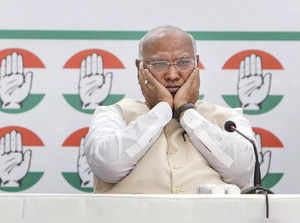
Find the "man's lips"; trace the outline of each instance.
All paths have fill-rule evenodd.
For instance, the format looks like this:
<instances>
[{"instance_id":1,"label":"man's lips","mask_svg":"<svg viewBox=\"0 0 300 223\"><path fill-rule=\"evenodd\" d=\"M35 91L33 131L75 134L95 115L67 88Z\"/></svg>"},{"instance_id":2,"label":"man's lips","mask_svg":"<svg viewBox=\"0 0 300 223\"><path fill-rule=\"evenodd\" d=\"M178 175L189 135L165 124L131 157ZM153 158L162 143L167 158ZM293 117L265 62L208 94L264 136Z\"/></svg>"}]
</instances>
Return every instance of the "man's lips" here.
<instances>
[{"instance_id":1,"label":"man's lips","mask_svg":"<svg viewBox=\"0 0 300 223\"><path fill-rule=\"evenodd\" d=\"M171 94L177 94L175 93L179 90L180 86L168 86L166 87Z\"/></svg>"}]
</instances>

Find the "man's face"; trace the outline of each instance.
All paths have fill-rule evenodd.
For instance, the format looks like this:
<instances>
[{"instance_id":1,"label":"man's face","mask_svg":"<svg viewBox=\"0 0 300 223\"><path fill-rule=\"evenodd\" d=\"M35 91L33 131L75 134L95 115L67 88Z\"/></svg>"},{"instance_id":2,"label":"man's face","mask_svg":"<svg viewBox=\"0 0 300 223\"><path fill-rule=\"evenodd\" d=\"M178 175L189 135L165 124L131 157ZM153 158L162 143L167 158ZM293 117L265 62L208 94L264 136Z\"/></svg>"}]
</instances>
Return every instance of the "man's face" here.
<instances>
[{"instance_id":1,"label":"man's face","mask_svg":"<svg viewBox=\"0 0 300 223\"><path fill-rule=\"evenodd\" d=\"M191 38L187 35L183 33L178 33L168 33L148 39L146 43L144 43L143 50L143 61L144 68L147 68L158 81L169 90L170 93L174 96L179 89L184 83L197 65L197 61L195 61L195 56L192 42Z\"/></svg>"}]
</instances>

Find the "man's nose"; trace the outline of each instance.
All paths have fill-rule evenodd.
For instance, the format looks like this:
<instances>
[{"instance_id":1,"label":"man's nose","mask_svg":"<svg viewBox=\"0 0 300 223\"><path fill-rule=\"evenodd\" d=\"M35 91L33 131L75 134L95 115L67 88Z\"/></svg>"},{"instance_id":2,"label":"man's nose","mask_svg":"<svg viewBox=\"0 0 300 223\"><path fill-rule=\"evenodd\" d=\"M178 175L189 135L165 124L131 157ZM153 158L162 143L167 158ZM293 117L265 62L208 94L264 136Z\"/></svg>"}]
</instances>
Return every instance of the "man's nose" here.
<instances>
[{"instance_id":1,"label":"man's nose","mask_svg":"<svg viewBox=\"0 0 300 223\"><path fill-rule=\"evenodd\" d=\"M166 74L165 75L165 80L167 81L171 81L178 80L180 77L180 75L178 71L174 65L172 65L174 64L170 65L168 70Z\"/></svg>"}]
</instances>

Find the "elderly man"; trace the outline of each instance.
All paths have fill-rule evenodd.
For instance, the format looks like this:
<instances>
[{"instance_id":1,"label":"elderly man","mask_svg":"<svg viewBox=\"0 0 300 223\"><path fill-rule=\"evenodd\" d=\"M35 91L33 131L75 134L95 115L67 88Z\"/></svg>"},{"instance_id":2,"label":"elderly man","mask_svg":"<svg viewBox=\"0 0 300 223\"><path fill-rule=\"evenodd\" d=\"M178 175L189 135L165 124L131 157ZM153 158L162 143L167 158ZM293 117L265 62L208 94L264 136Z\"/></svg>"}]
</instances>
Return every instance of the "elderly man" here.
<instances>
[{"instance_id":1,"label":"elderly man","mask_svg":"<svg viewBox=\"0 0 300 223\"><path fill-rule=\"evenodd\" d=\"M224 185L233 184L241 188L249 186L253 175L254 163L254 156L251 144L237 134L226 132L223 128L224 124L228 119L234 121L240 130L252 138L253 134L248 121L243 117L241 109L232 109L226 108L198 100L200 81L198 67L199 57L196 53L196 44L192 36L178 28L170 26L156 28L147 33L141 40L139 44L139 58L136 62L139 83L146 102L125 99L112 106L99 106L95 112L85 143L85 152L90 166L95 176L94 189L95 193L196 193L198 185Z\"/></svg>"}]
</instances>

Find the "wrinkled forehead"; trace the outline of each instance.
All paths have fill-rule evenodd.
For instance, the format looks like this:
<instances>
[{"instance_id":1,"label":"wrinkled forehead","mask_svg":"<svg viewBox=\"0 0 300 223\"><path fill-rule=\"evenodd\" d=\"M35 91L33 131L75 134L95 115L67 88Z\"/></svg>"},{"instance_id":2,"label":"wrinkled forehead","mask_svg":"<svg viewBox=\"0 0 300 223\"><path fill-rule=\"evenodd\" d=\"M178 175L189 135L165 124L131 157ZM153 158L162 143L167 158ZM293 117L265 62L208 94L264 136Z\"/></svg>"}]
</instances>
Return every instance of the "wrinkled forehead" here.
<instances>
[{"instance_id":1,"label":"wrinkled forehead","mask_svg":"<svg viewBox=\"0 0 300 223\"><path fill-rule=\"evenodd\" d=\"M194 51L193 42L191 36L186 33L182 31L172 30L164 30L166 31L155 32L146 34L146 35L143 39L143 41L141 47L141 56L144 58L150 57L158 53L184 53L191 56L196 56L194 55Z\"/></svg>"}]
</instances>

